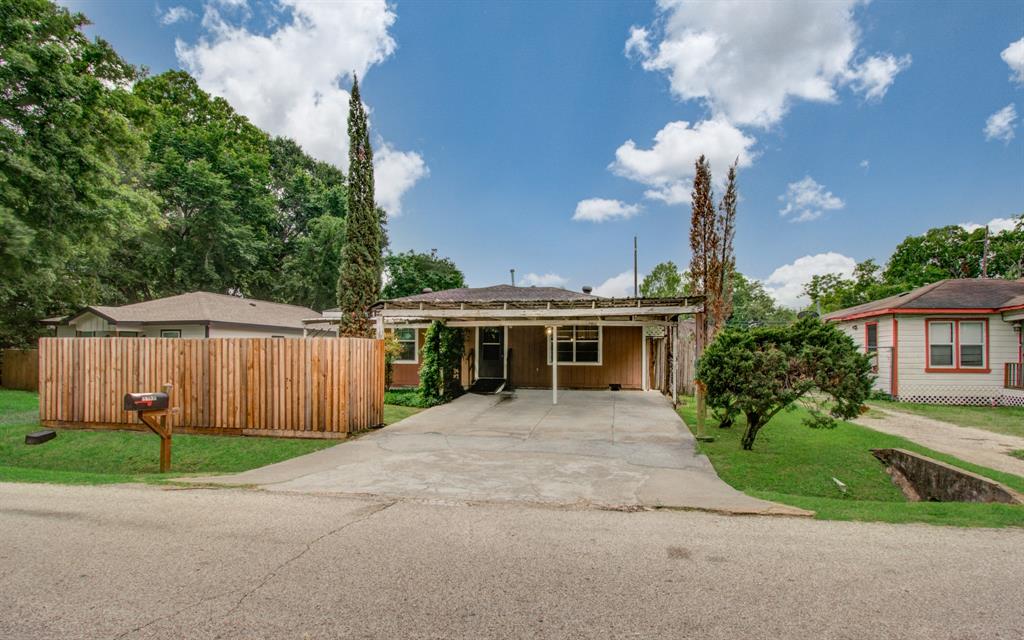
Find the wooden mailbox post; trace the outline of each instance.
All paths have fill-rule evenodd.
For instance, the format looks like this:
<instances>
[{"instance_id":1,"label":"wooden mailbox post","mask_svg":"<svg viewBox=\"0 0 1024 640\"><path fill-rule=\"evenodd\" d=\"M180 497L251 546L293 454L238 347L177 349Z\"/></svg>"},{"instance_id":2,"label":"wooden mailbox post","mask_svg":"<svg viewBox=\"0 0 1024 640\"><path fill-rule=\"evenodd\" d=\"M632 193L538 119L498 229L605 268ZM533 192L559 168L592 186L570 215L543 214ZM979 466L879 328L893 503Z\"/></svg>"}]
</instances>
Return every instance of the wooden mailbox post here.
<instances>
[{"instance_id":1,"label":"wooden mailbox post","mask_svg":"<svg viewBox=\"0 0 1024 640\"><path fill-rule=\"evenodd\" d=\"M124 408L128 411L137 411L139 418L150 430L161 438L160 455L160 473L170 472L171 460L172 426L169 416L176 413L176 409L171 409L169 399L172 385L164 384L160 393L129 393L124 396Z\"/></svg>"}]
</instances>

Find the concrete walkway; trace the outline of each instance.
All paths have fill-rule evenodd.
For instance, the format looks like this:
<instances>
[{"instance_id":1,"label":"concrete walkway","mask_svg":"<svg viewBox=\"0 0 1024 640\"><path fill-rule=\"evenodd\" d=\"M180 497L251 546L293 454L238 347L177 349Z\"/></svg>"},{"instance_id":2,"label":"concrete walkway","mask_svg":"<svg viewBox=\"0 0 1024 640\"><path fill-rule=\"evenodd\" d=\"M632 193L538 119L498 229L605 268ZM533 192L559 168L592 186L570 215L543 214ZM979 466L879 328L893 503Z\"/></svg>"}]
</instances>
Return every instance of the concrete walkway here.
<instances>
[{"instance_id":1,"label":"concrete walkway","mask_svg":"<svg viewBox=\"0 0 1024 640\"><path fill-rule=\"evenodd\" d=\"M515 398L502 400L494 396L466 395L449 404L427 410L390 427L315 453L236 475L194 479L203 482L256 485L267 490L488 502L518 502L622 508L641 507L678 507L732 513L805 515L809 512L753 498L730 487L718 477L707 458L697 453L694 439L665 397L655 392L561 391L558 406L552 406L550 392L520 389Z\"/></svg>"},{"instance_id":2,"label":"concrete walkway","mask_svg":"<svg viewBox=\"0 0 1024 640\"><path fill-rule=\"evenodd\" d=\"M1009 451L1024 450L1024 438L1001 434L981 429L960 426L914 414L882 408L872 405L871 411L881 413L882 417L863 415L853 421L858 424L889 434L901 436L928 448L957 457L965 461L1008 473L1024 476L1024 460L1010 456Z\"/></svg>"}]
</instances>

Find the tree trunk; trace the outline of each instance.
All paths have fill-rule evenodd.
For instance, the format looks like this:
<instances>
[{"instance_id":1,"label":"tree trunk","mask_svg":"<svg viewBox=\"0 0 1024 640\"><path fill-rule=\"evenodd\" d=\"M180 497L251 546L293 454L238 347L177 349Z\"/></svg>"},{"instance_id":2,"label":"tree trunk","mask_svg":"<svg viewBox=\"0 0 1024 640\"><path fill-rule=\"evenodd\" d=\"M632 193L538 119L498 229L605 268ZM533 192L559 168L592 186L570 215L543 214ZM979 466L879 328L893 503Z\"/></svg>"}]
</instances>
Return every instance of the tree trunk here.
<instances>
[{"instance_id":1,"label":"tree trunk","mask_svg":"<svg viewBox=\"0 0 1024 640\"><path fill-rule=\"evenodd\" d=\"M757 413L747 413L747 428L741 440L741 446L743 450L752 450L753 445L757 434L761 427L761 416Z\"/></svg>"}]
</instances>

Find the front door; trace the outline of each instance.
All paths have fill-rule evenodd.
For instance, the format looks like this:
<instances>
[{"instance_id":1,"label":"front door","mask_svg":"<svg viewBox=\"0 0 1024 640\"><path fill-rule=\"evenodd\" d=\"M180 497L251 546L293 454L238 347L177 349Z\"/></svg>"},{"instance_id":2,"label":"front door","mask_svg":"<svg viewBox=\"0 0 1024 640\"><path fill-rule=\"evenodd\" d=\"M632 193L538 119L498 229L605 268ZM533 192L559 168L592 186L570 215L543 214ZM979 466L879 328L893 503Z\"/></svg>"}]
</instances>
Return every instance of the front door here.
<instances>
[{"instance_id":1,"label":"front door","mask_svg":"<svg viewBox=\"0 0 1024 640\"><path fill-rule=\"evenodd\" d=\"M478 332L478 343L479 363L478 378L504 379L504 327L479 327Z\"/></svg>"}]
</instances>

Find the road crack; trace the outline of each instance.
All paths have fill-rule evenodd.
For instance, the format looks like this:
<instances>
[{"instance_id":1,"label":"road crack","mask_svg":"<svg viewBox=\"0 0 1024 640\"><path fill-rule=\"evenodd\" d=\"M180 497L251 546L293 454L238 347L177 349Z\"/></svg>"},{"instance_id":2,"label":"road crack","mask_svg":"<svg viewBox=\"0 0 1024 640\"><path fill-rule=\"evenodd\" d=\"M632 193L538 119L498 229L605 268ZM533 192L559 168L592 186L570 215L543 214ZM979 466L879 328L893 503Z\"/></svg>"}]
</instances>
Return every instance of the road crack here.
<instances>
[{"instance_id":1,"label":"road crack","mask_svg":"<svg viewBox=\"0 0 1024 640\"><path fill-rule=\"evenodd\" d=\"M237 611L246 600L265 586L285 569L308 553L319 542L350 527L365 521L398 503L398 500L392 500L373 509L368 513L328 531L306 543L302 550L280 563L270 571L265 574L254 587L243 593L227 612L220 615L216 614L207 618L206 623L217 617L226 617ZM143 630L157 623L174 618L183 613L204 604L212 603L230 596L232 594L226 594L200 600L182 607L170 613L153 619L137 627L128 630L116 636L114 640L119 640Z\"/></svg>"}]
</instances>

